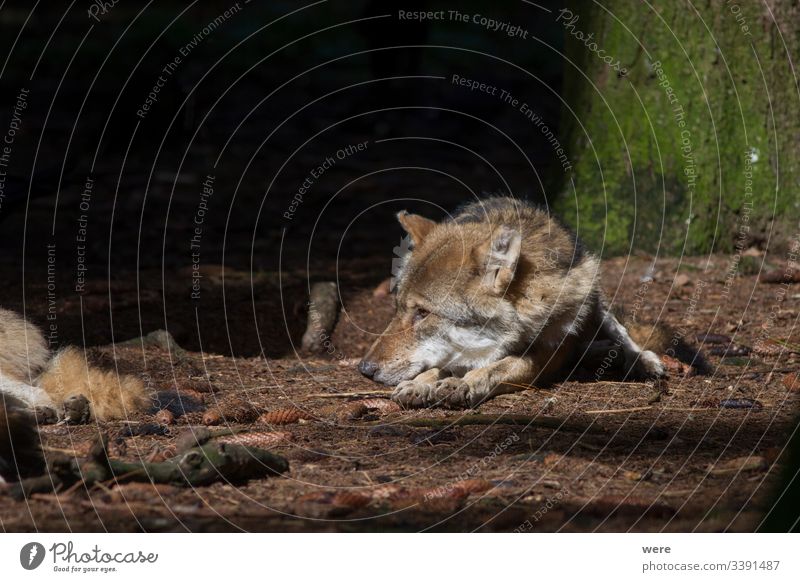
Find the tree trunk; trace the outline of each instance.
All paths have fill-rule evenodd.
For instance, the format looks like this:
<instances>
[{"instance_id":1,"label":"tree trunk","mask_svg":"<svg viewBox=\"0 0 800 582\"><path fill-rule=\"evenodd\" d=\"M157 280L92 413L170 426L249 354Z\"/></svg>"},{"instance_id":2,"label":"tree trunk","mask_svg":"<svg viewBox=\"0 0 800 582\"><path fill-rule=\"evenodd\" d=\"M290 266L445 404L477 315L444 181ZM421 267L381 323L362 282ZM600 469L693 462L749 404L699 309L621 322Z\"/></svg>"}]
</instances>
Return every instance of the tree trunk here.
<instances>
[{"instance_id":1,"label":"tree trunk","mask_svg":"<svg viewBox=\"0 0 800 582\"><path fill-rule=\"evenodd\" d=\"M556 205L560 213L594 249L622 255L635 249L676 253L739 252L754 243L783 251L797 235L800 212L800 49L800 8L794 0L679 1L576 0L555 15L566 34L565 106L563 125L574 168Z\"/></svg>"}]
</instances>

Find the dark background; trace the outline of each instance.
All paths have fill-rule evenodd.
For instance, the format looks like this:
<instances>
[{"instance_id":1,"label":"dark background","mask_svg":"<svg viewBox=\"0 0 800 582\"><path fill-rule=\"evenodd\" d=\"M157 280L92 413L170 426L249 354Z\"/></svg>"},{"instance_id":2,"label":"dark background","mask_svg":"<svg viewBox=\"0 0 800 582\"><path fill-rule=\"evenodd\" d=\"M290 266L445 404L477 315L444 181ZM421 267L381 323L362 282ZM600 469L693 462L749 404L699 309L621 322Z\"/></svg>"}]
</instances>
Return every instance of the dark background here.
<instances>
[{"instance_id":1,"label":"dark background","mask_svg":"<svg viewBox=\"0 0 800 582\"><path fill-rule=\"evenodd\" d=\"M374 283L389 275L393 249L402 236L393 214L404 208L439 218L478 195L506 191L541 203L561 186L563 171L549 143L519 112L494 97L451 84L453 73L506 89L530 105L557 134L559 120L563 35L538 7L523 3L460 2L458 10L524 26L530 35L523 40L473 24L446 20L421 24L397 19L397 9L451 10L452 6L434 2L323 2L303 8L301 2L247 2L199 42L169 75L144 120L136 115L165 66L233 2L154 2L134 7L122 2L90 19L90 3L56 4L31 11L28 3L7 3L3 10L2 127L7 127L19 90L29 90L20 130L15 137L0 215L0 256L6 281L1 304L24 309L41 322L52 298L62 322L58 344L80 340L90 344L131 337L184 319L183 312L199 312L214 331L221 318L253 317L247 302L265 296L263 309L281 311L289 320L302 319L305 310L291 303L304 297L308 283L338 275L354 285ZM268 282L260 292L247 286L240 301L205 285L201 299L191 300L192 241L204 180L215 176L195 263L232 267ZM315 181L287 220L295 194L311 171L343 147L367 141L367 148L338 162ZM200 346L191 321L171 326L192 347ZM82 251L88 285L80 299L76 290L78 254ZM87 177L94 180L88 206L80 207ZM77 240L82 213L87 233L85 244ZM282 287L292 301L270 302ZM91 315L89 325L75 321L82 310ZM56 281L47 296L48 264ZM48 263L47 244L56 246Z\"/></svg>"}]
</instances>

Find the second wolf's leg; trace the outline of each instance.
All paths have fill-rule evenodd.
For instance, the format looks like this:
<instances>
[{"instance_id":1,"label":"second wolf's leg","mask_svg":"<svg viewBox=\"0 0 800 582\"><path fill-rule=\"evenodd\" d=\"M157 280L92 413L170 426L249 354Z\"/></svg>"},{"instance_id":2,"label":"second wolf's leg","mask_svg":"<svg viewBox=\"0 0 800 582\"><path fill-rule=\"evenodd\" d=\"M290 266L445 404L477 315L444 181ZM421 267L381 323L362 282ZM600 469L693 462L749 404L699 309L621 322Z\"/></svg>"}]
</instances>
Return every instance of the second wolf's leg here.
<instances>
[{"instance_id":1,"label":"second wolf's leg","mask_svg":"<svg viewBox=\"0 0 800 582\"><path fill-rule=\"evenodd\" d=\"M606 310L602 315L602 329L609 339L622 349L625 359L625 369L637 376L648 378L664 376L665 372L664 367L659 357L651 351L641 349L630 336L627 330L616 318L612 313Z\"/></svg>"},{"instance_id":2,"label":"second wolf's leg","mask_svg":"<svg viewBox=\"0 0 800 582\"><path fill-rule=\"evenodd\" d=\"M41 388L4 376L0 373L0 393L8 394L18 399L32 409L37 411L37 417L43 422L56 422L59 418L58 407L46 391Z\"/></svg>"},{"instance_id":3,"label":"second wolf's leg","mask_svg":"<svg viewBox=\"0 0 800 582\"><path fill-rule=\"evenodd\" d=\"M55 404L46 391L41 388L29 385L26 383L9 378L0 376L0 392L6 393L17 398L32 408L39 407L50 407L55 408Z\"/></svg>"}]
</instances>

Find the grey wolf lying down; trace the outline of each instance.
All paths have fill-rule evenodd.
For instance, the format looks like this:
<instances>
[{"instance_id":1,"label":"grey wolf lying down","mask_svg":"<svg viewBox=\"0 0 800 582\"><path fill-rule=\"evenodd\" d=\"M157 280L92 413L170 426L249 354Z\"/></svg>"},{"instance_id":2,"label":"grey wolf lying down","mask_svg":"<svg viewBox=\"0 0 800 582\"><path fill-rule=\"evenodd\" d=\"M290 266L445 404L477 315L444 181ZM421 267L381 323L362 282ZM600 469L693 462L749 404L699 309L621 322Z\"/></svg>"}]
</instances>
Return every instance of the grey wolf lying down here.
<instances>
[{"instance_id":1,"label":"grey wolf lying down","mask_svg":"<svg viewBox=\"0 0 800 582\"><path fill-rule=\"evenodd\" d=\"M413 249L404 259L396 277L396 315L359 364L360 373L378 382L396 386L392 398L406 407L473 407L499 394L520 390L529 385L550 383L573 367L578 359L594 360L614 352L626 378L656 378L665 374L661 359L653 351L640 347L651 340L645 348L665 339L663 331L638 324L630 331L607 309L599 284L600 261L585 249L572 233L539 208L511 198L498 197L471 204L451 219L441 223L401 211L397 218L410 237Z\"/></svg>"}]
</instances>

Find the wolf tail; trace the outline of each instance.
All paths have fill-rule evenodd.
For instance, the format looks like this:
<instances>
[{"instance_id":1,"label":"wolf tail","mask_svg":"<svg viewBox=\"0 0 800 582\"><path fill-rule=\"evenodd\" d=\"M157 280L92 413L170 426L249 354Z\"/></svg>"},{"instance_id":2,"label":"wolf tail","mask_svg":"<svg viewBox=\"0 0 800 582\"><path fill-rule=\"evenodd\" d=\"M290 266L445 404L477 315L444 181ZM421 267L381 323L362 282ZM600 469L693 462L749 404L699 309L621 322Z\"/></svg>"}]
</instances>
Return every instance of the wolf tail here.
<instances>
[{"instance_id":1,"label":"wolf tail","mask_svg":"<svg viewBox=\"0 0 800 582\"><path fill-rule=\"evenodd\" d=\"M650 350L659 355L667 355L695 368L699 374L706 375L712 373L712 368L699 350L693 347L684 340L683 336L666 324L662 323L650 324L630 320L623 316L622 320L632 339L644 350Z\"/></svg>"},{"instance_id":2,"label":"wolf tail","mask_svg":"<svg viewBox=\"0 0 800 582\"><path fill-rule=\"evenodd\" d=\"M14 481L24 478L41 474L44 470L44 460L40 446L40 440L36 427L36 421L33 415L20 400L0 392L0 480Z\"/></svg>"},{"instance_id":3,"label":"wolf tail","mask_svg":"<svg viewBox=\"0 0 800 582\"><path fill-rule=\"evenodd\" d=\"M68 347L55 354L37 380L37 384L57 403L64 402L73 397L84 396L89 402L92 415L95 420L104 420L125 418L145 407L149 401L150 395L142 381L135 377L102 370L88 365L85 354L76 348Z\"/></svg>"}]
</instances>

